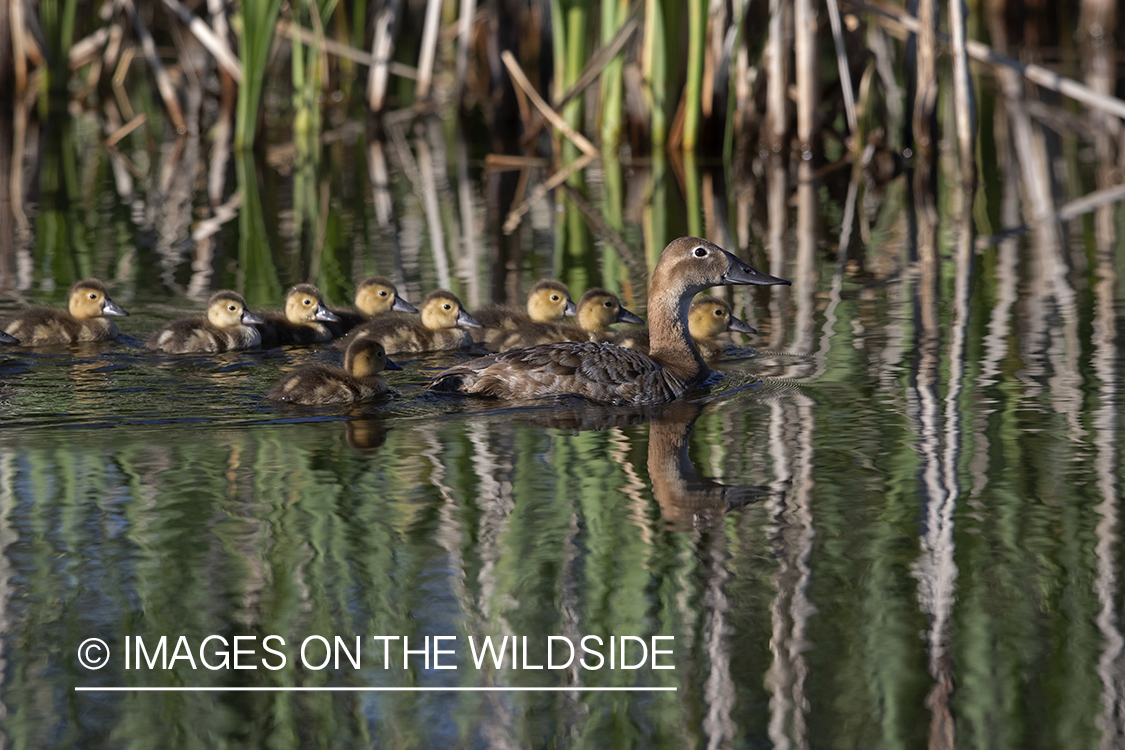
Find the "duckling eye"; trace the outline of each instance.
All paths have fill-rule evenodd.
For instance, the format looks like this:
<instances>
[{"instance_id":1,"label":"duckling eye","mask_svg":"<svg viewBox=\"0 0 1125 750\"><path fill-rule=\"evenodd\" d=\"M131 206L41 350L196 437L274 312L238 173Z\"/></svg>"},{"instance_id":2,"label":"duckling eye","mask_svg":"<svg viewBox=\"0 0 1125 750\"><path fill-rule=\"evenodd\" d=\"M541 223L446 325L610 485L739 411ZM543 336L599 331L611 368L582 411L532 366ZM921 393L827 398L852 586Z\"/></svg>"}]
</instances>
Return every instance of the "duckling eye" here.
<instances>
[{"instance_id":1,"label":"duckling eye","mask_svg":"<svg viewBox=\"0 0 1125 750\"><path fill-rule=\"evenodd\" d=\"M701 246L695 248L694 252L694 256L700 258L705 257L708 253L706 248Z\"/></svg>"},{"instance_id":2,"label":"duckling eye","mask_svg":"<svg viewBox=\"0 0 1125 750\"><path fill-rule=\"evenodd\" d=\"M613 303L610 301L606 301L604 304L604 306L608 308L613 306Z\"/></svg>"},{"instance_id":3,"label":"duckling eye","mask_svg":"<svg viewBox=\"0 0 1125 750\"><path fill-rule=\"evenodd\" d=\"M451 305L449 304L444 304L442 309L449 310L451 309Z\"/></svg>"},{"instance_id":4,"label":"duckling eye","mask_svg":"<svg viewBox=\"0 0 1125 750\"><path fill-rule=\"evenodd\" d=\"M714 314L721 317L723 315L723 311L721 310L715 310L715 312Z\"/></svg>"},{"instance_id":5,"label":"duckling eye","mask_svg":"<svg viewBox=\"0 0 1125 750\"><path fill-rule=\"evenodd\" d=\"M88 297L93 300L96 300L99 296L95 293L90 293L89 292Z\"/></svg>"},{"instance_id":6,"label":"duckling eye","mask_svg":"<svg viewBox=\"0 0 1125 750\"><path fill-rule=\"evenodd\" d=\"M559 295L551 295L550 299L552 300L550 301L556 301L560 300Z\"/></svg>"},{"instance_id":7,"label":"duckling eye","mask_svg":"<svg viewBox=\"0 0 1125 750\"><path fill-rule=\"evenodd\" d=\"M385 290L381 290L380 292L379 290L379 296L383 297L387 296L387 292Z\"/></svg>"},{"instance_id":8,"label":"duckling eye","mask_svg":"<svg viewBox=\"0 0 1125 750\"><path fill-rule=\"evenodd\" d=\"M237 309L236 305L232 304L228 306L228 310L233 312Z\"/></svg>"},{"instance_id":9,"label":"duckling eye","mask_svg":"<svg viewBox=\"0 0 1125 750\"><path fill-rule=\"evenodd\" d=\"M303 304L307 306L312 304L312 301L308 299L304 299L303 302Z\"/></svg>"}]
</instances>

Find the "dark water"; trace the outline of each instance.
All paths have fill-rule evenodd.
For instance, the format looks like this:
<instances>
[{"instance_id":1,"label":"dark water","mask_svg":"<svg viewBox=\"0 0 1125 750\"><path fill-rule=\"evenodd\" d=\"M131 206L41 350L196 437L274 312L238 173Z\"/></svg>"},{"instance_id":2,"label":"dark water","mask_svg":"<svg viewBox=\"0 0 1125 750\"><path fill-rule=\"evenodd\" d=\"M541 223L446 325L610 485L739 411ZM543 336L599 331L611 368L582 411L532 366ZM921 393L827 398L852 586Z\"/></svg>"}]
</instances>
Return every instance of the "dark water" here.
<instances>
[{"instance_id":1,"label":"dark water","mask_svg":"<svg viewBox=\"0 0 1125 750\"><path fill-rule=\"evenodd\" d=\"M839 251L847 184L826 183L773 203L762 188L723 186L721 173L688 171L686 190L657 164L616 174L609 164L583 187L600 225L570 197L536 205L517 234L516 254L494 230L505 214L492 201L505 177L455 169L456 156L433 158L437 203L397 155L387 196L369 181L367 145L358 139L326 151L323 164L307 173L239 163L229 176L242 206L210 239L186 240L210 205L192 182L174 217L168 187L139 186L135 204L115 194L104 151L73 154L84 193L42 195L30 244L18 251L19 287L0 301L2 314L29 300L59 302L75 277L99 274L128 310L121 343L76 349L0 351L0 670L3 731L8 747L129 746L1004 747L1121 747L1125 696L1120 495L1122 258L1112 232L1125 218L1119 206L1004 240L964 244L950 204L931 225L901 179L861 197L853 236ZM566 278L576 298L587 285L606 284L644 311L644 270L668 238L699 231L795 284L792 289L736 290L734 311L761 331L754 356L724 363L725 379L690 402L640 413L559 403L508 406L427 396L420 385L462 354L404 358L390 398L350 409L282 409L262 396L281 373L305 361L339 361L337 352L314 347L197 357L157 357L139 346L149 332L226 285L242 290L256 307L278 304L285 285L312 277L335 302L346 301L353 279L376 271L395 275L411 300L448 283L472 306L519 292L542 274ZM151 687L522 688L567 686L633 688L620 692L146 692ZM589 634L602 638L603 668L545 668L549 635L579 643ZM483 637L518 636L518 668L473 663ZM998 234L1003 194L984 185L975 234ZM634 669L609 668L609 637L636 664L642 643L671 651ZM109 666L94 671L79 664L79 645L96 636L110 648ZM314 637L337 638L361 659L318 668L326 652ZM415 653L403 668L402 637L416 648L440 635L440 670ZM413 159L447 144L432 132L408 144ZM243 669L205 667L233 657L237 636ZM163 635L172 666L165 671L153 653ZM130 687L130 692L75 692L78 687ZM138 638L156 667L136 663Z\"/></svg>"}]
</instances>

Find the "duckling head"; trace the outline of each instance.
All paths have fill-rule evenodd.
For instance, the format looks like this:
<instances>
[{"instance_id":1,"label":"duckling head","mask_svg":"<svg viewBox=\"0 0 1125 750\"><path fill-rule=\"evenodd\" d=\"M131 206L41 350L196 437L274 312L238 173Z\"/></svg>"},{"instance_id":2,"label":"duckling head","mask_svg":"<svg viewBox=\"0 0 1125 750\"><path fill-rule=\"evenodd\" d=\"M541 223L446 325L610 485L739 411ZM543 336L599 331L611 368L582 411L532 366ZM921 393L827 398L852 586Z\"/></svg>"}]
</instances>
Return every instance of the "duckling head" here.
<instances>
[{"instance_id":1,"label":"duckling head","mask_svg":"<svg viewBox=\"0 0 1125 750\"><path fill-rule=\"evenodd\" d=\"M20 344L19 339L3 331L0 331L0 343L11 344Z\"/></svg>"},{"instance_id":2,"label":"duckling head","mask_svg":"<svg viewBox=\"0 0 1125 750\"><path fill-rule=\"evenodd\" d=\"M324 306L320 292L315 286L308 284L297 284L286 293L285 313L286 319L291 323L298 324L316 321L338 321L338 317Z\"/></svg>"},{"instance_id":3,"label":"duckling head","mask_svg":"<svg viewBox=\"0 0 1125 750\"><path fill-rule=\"evenodd\" d=\"M669 294L678 300L682 294L686 306L691 297L713 286L728 285L790 285L791 281L767 274L751 267L732 254L707 240L695 237L680 237L667 245L652 275L650 286L650 307L657 294Z\"/></svg>"},{"instance_id":4,"label":"duckling head","mask_svg":"<svg viewBox=\"0 0 1125 750\"><path fill-rule=\"evenodd\" d=\"M480 328L484 326L464 310L458 297L450 292L441 290L430 293L423 301L421 315L423 325L432 330L449 329L460 326L475 328Z\"/></svg>"},{"instance_id":5,"label":"duckling head","mask_svg":"<svg viewBox=\"0 0 1125 750\"><path fill-rule=\"evenodd\" d=\"M80 281L73 285L70 291L68 306L69 312L74 318L83 319L90 319L105 316L128 316L127 312L111 300L104 285L99 280L90 278Z\"/></svg>"},{"instance_id":6,"label":"duckling head","mask_svg":"<svg viewBox=\"0 0 1125 750\"><path fill-rule=\"evenodd\" d=\"M700 295L693 301L689 310L689 332L693 339L711 339L728 330L745 333L756 333L757 331L733 315L727 303L710 295Z\"/></svg>"},{"instance_id":7,"label":"duckling head","mask_svg":"<svg viewBox=\"0 0 1125 750\"><path fill-rule=\"evenodd\" d=\"M236 327L241 325L262 324L263 320L248 310L244 298L238 293L228 290L216 292L209 300L207 312L207 319L213 325L220 328Z\"/></svg>"},{"instance_id":8,"label":"duckling head","mask_svg":"<svg viewBox=\"0 0 1125 750\"><path fill-rule=\"evenodd\" d=\"M368 336L361 336L351 343L345 352L344 367L347 373L355 377L369 377L375 375L384 370L401 370L402 368L388 358L382 343L374 337Z\"/></svg>"},{"instance_id":9,"label":"duckling head","mask_svg":"<svg viewBox=\"0 0 1125 750\"><path fill-rule=\"evenodd\" d=\"M578 313L575 304L570 297L569 291L565 285L555 280L541 280L532 287L528 294L527 309L528 314L533 322L551 322L556 321L565 316L574 316Z\"/></svg>"},{"instance_id":10,"label":"duckling head","mask_svg":"<svg viewBox=\"0 0 1125 750\"><path fill-rule=\"evenodd\" d=\"M580 300L577 309L577 324L585 331L604 331L611 325L617 323L624 323L643 324L644 320L622 306L616 294L602 288L593 288L586 291Z\"/></svg>"},{"instance_id":11,"label":"duckling head","mask_svg":"<svg viewBox=\"0 0 1125 750\"><path fill-rule=\"evenodd\" d=\"M354 301L356 309L368 317L373 317L389 311L396 311L410 313L417 313L418 309L398 295L396 287L391 280L383 276L372 276L363 280L357 288Z\"/></svg>"}]
</instances>

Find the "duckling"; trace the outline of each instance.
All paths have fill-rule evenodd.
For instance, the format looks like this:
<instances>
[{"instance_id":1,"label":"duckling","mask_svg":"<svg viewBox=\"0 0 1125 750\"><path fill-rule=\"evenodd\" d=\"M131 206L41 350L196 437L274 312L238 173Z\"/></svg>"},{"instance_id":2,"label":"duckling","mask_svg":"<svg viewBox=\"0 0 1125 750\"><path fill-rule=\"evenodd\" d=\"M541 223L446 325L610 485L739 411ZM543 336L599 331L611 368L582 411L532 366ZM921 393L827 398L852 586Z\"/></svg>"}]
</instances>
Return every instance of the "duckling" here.
<instances>
[{"instance_id":1,"label":"duckling","mask_svg":"<svg viewBox=\"0 0 1125 750\"><path fill-rule=\"evenodd\" d=\"M391 311L410 313L417 313L418 309L397 294L397 289L391 280L383 276L373 276L365 279L357 286L354 299L355 311L336 309L330 310L340 320L327 326L335 338L342 336L355 327Z\"/></svg>"},{"instance_id":2,"label":"duckling","mask_svg":"<svg viewBox=\"0 0 1125 750\"><path fill-rule=\"evenodd\" d=\"M525 311L506 305L492 305L477 311L475 316L485 328L473 332L474 343L483 343L486 347L494 349L497 341L502 339L511 331L530 323L547 323L559 321L564 317L574 317L578 311L565 284L554 280L544 279L533 285L528 294Z\"/></svg>"},{"instance_id":3,"label":"duckling","mask_svg":"<svg viewBox=\"0 0 1125 750\"><path fill-rule=\"evenodd\" d=\"M619 334L608 326L619 323L644 324L643 320L621 305L617 295L603 288L590 288L581 298L577 307L577 324L549 323L531 323L520 327L496 342L494 348L501 352L534 345L572 341L615 342Z\"/></svg>"},{"instance_id":4,"label":"duckling","mask_svg":"<svg viewBox=\"0 0 1125 750\"><path fill-rule=\"evenodd\" d=\"M379 374L384 370L401 370L400 366L388 359L383 345L374 337L359 337L349 345L345 354L343 369L324 365L306 365L284 376L266 395L270 400L308 405L347 404L369 399L387 391L387 383Z\"/></svg>"},{"instance_id":5,"label":"duckling","mask_svg":"<svg viewBox=\"0 0 1125 750\"><path fill-rule=\"evenodd\" d=\"M432 390L506 399L575 395L594 402L616 405L639 405L665 403L681 398L688 390L705 382L711 372L688 334L688 311L692 297L711 286L744 284L777 285L791 282L758 271L709 241L689 236L673 240L664 250L650 280L649 311L651 348L649 355L608 343L586 342L538 345L479 358L440 372L427 387Z\"/></svg>"},{"instance_id":6,"label":"duckling","mask_svg":"<svg viewBox=\"0 0 1125 750\"><path fill-rule=\"evenodd\" d=\"M260 331L262 347L267 347L288 344L310 344L330 341L333 337L331 331L319 321L336 322L339 318L324 306L320 292L315 286L308 284L296 284L286 294L284 313L264 313Z\"/></svg>"},{"instance_id":7,"label":"duckling","mask_svg":"<svg viewBox=\"0 0 1125 750\"><path fill-rule=\"evenodd\" d=\"M724 352L724 344L717 339L718 335L726 331L732 331L750 334L758 332L733 315L728 304L724 301L709 295L700 295L693 301L689 310L689 333L701 355L706 360L710 361L721 358ZM648 353L650 340L648 327L624 333L620 344L625 347Z\"/></svg>"},{"instance_id":8,"label":"duckling","mask_svg":"<svg viewBox=\"0 0 1125 750\"><path fill-rule=\"evenodd\" d=\"M20 339L23 345L36 347L59 344L68 344L114 340L118 334L116 324L102 316L128 316L128 313L110 299L105 287L99 280L90 278L78 282L71 287L67 311L50 308L33 308L22 313L3 326L4 332Z\"/></svg>"},{"instance_id":9,"label":"duckling","mask_svg":"<svg viewBox=\"0 0 1125 750\"><path fill-rule=\"evenodd\" d=\"M209 299L206 318L200 317L185 318L174 321L152 335L146 344L146 348L171 354L194 353L218 353L256 347L261 345L261 335L254 325L262 324L263 320L248 310L244 298L234 291L224 290L216 293Z\"/></svg>"},{"instance_id":10,"label":"duckling","mask_svg":"<svg viewBox=\"0 0 1125 750\"><path fill-rule=\"evenodd\" d=\"M337 347L347 347L356 337L371 336L381 341L389 354L447 350L463 348L472 344L472 338L469 332L457 327L481 328L481 324L471 314L464 310L458 297L448 291L441 290L430 293L422 302L420 321L409 318L383 318L359 326L337 343Z\"/></svg>"},{"instance_id":11,"label":"duckling","mask_svg":"<svg viewBox=\"0 0 1125 750\"><path fill-rule=\"evenodd\" d=\"M0 330L0 343L11 344L19 344L20 340Z\"/></svg>"}]
</instances>

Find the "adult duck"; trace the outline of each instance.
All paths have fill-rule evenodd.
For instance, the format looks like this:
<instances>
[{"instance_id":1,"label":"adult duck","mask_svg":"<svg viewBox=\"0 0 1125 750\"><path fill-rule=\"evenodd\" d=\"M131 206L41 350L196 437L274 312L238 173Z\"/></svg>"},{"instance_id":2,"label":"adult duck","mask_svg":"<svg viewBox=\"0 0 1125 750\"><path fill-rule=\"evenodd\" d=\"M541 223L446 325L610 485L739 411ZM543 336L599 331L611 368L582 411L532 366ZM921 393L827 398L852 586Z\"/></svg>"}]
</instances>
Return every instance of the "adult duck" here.
<instances>
[{"instance_id":1,"label":"adult duck","mask_svg":"<svg viewBox=\"0 0 1125 750\"><path fill-rule=\"evenodd\" d=\"M89 278L75 283L70 290L67 311L44 307L28 309L1 327L5 333L20 340L21 345L33 347L114 340L118 334L116 324L104 316L128 316L127 312L111 300L104 285L97 279Z\"/></svg>"},{"instance_id":2,"label":"adult duck","mask_svg":"<svg viewBox=\"0 0 1125 750\"><path fill-rule=\"evenodd\" d=\"M398 294L395 284L385 276L372 276L365 279L357 286L354 298L354 310L330 309L337 317L339 321L326 324L335 337L342 336L357 326L380 317L389 312L418 313L418 309Z\"/></svg>"},{"instance_id":3,"label":"adult duck","mask_svg":"<svg viewBox=\"0 0 1125 750\"><path fill-rule=\"evenodd\" d=\"M725 350L725 345L717 338L721 334L728 331L753 334L757 331L732 314L730 307L726 302L710 295L700 295L693 300L689 312L689 334L704 360L711 361L721 358ZM650 347L650 335L647 327L628 332L621 339L621 345L647 354Z\"/></svg>"},{"instance_id":4,"label":"adult duck","mask_svg":"<svg viewBox=\"0 0 1125 750\"><path fill-rule=\"evenodd\" d=\"M711 372L688 333L688 312L692 298L704 289L721 285L789 285L789 281L758 271L709 241L691 236L673 240L664 250L650 283L648 308L651 346L649 355L611 344L587 342L540 345L479 358L439 373L429 386L430 390L461 393L505 399L521 399L575 394L595 402L617 405L637 405L663 403L681 398L689 389L704 382Z\"/></svg>"},{"instance_id":5,"label":"adult duck","mask_svg":"<svg viewBox=\"0 0 1125 750\"><path fill-rule=\"evenodd\" d=\"M609 327L617 323L644 324L644 320L621 305L617 295L603 288L591 288L584 293L577 306L576 324L550 323L532 323L519 327L493 343L490 348L503 352L513 349L550 343L560 343L570 341L616 342L619 334Z\"/></svg>"},{"instance_id":6,"label":"adult duck","mask_svg":"<svg viewBox=\"0 0 1125 750\"><path fill-rule=\"evenodd\" d=\"M258 347L261 343L261 335L255 326L264 323L263 319L250 312L243 297L232 290L223 290L213 294L208 303L206 317L191 317L174 321L152 335L146 343L146 348L170 354L197 353L217 353Z\"/></svg>"},{"instance_id":7,"label":"adult duck","mask_svg":"<svg viewBox=\"0 0 1125 750\"><path fill-rule=\"evenodd\" d=\"M284 376L267 394L268 398L276 401L307 405L324 405L353 403L369 399L387 391L387 384L380 374L384 369L401 370L399 366L387 358L384 347L378 340L368 337L359 337L350 344L345 354L343 369L317 364L304 366Z\"/></svg>"},{"instance_id":8,"label":"adult duck","mask_svg":"<svg viewBox=\"0 0 1125 750\"><path fill-rule=\"evenodd\" d=\"M516 330L530 323L550 323L558 321L567 316L572 317L576 315L577 309L565 284L555 280L543 279L532 286L527 296L526 311L508 305L491 305L475 311L474 316L482 325L483 329L474 329L473 338L475 342L482 343L489 348L494 348L497 342Z\"/></svg>"},{"instance_id":9,"label":"adult duck","mask_svg":"<svg viewBox=\"0 0 1125 750\"><path fill-rule=\"evenodd\" d=\"M452 350L472 345L472 336L461 327L481 328L481 324L463 307L458 297L449 291L439 290L428 295L422 302L420 320L408 317L385 318L376 320L358 327L337 343L337 347L346 348L356 337L371 336L382 342L388 354Z\"/></svg>"},{"instance_id":10,"label":"adult duck","mask_svg":"<svg viewBox=\"0 0 1125 750\"><path fill-rule=\"evenodd\" d=\"M280 313L262 313L263 322L260 326L261 346L266 347L288 344L310 344L330 341L333 337L331 332L323 323L337 321L337 316L325 307L319 290L313 285L302 283L292 287L286 294L284 311Z\"/></svg>"}]
</instances>

